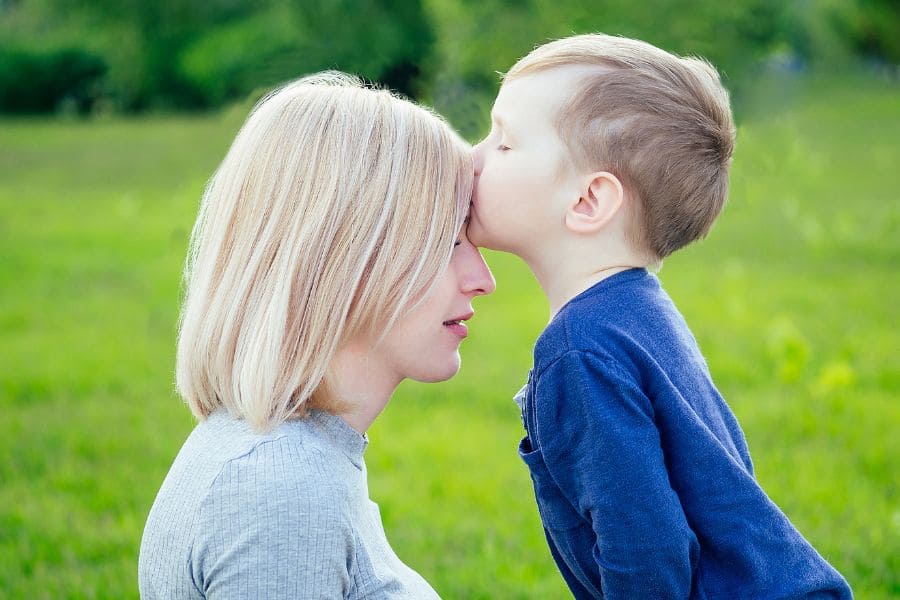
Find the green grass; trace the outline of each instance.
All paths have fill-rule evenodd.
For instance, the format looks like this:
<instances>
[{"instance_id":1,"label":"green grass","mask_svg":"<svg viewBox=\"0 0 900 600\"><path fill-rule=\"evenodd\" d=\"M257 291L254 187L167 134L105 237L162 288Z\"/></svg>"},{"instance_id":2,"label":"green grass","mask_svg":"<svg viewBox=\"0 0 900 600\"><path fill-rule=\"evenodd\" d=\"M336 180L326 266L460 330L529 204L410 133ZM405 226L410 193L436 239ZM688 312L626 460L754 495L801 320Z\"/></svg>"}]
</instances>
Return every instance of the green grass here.
<instances>
[{"instance_id":1,"label":"green grass","mask_svg":"<svg viewBox=\"0 0 900 600\"><path fill-rule=\"evenodd\" d=\"M233 113L218 117L71 122L24 120L0 121L0 596L15 598L135 598L136 559L143 522L158 487L193 421L171 389L180 270L187 236L204 182L221 158L242 117ZM897 304L900 299L900 176L900 90L872 81L812 81L747 116L740 129L730 203L709 239L668 259L660 277L694 329L715 378L745 428L761 484L813 544L848 578L860 598L888 598L900 594L900 420ZM522 429L510 397L525 378L534 339L547 319L547 306L530 274L513 257L489 254L499 287L493 296L479 300L459 377L443 385L404 384L370 433L369 484L395 550L448 598L561 598L568 597L544 544L527 471L514 452Z\"/></svg>"}]
</instances>

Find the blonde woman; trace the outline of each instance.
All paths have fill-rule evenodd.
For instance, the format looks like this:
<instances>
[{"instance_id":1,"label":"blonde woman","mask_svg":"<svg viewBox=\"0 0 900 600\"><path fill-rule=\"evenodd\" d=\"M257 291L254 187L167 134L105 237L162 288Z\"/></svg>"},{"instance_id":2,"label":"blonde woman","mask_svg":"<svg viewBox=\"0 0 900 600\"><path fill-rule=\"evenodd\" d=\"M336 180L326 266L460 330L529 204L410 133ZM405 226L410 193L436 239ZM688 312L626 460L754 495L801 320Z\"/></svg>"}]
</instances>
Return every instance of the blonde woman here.
<instances>
[{"instance_id":1,"label":"blonde woman","mask_svg":"<svg viewBox=\"0 0 900 600\"><path fill-rule=\"evenodd\" d=\"M433 383L454 376L460 365L458 346L467 333L465 321L472 316L471 299L494 290L493 277L463 231L474 176L469 148L438 117L424 109L338 73L324 73L292 82L263 99L251 114L207 188L193 233L185 273L186 291L179 333L176 374L177 388L200 423L188 437L160 489L146 522L139 559L139 585L142 598L436 598L426 581L399 560L386 541L377 506L368 497L365 462L366 432L404 377Z\"/></svg>"}]
</instances>

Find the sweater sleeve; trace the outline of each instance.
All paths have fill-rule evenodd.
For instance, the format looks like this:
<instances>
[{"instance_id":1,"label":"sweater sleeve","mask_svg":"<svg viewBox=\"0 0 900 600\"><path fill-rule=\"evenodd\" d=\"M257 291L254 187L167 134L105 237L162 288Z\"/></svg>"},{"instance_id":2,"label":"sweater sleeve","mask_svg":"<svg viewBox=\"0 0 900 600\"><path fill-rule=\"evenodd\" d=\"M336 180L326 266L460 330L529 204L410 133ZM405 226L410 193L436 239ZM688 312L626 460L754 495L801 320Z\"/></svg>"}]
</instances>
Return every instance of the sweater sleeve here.
<instances>
[{"instance_id":1,"label":"sweater sleeve","mask_svg":"<svg viewBox=\"0 0 900 600\"><path fill-rule=\"evenodd\" d=\"M651 403L634 380L608 359L587 352L569 351L546 368L537 381L535 408L536 438L551 477L568 501L591 525L595 539L592 556L601 581L604 597L611 600L642 597L665 598L688 598L691 592L693 571L698 561L699 546L670 482Z\"/></svg>"},{"instance_id":2,"label":"sweater sleeve","mask_svg":"<svg viewBox=\"0 0 900 600\"><path fill-rule=\"evenodd\" d=\"M276 441L262 444L248 454L228 462L215 481L204 503L191 557L191 571L195 586L208 598L218 600L237 598L310 599L347 597L350 588L353 553L353 532L342 509L346 501L314 451L299 453L289 445Z\"/></svg>"}]
</instances>

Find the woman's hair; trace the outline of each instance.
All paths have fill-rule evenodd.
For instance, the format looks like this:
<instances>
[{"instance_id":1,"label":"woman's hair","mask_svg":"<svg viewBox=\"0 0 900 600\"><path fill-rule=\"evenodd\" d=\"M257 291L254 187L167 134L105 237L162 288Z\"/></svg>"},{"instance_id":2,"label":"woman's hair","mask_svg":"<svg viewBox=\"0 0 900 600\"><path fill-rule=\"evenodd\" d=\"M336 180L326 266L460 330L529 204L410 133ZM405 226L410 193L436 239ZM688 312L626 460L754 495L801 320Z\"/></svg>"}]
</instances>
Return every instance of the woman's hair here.
<instances>
[{"instance_id":1,"label":"woman's hair","mask_svg":"<svg viewBox=\"0 0 900 600\"><path fill-rule=\"evenodd\" d=\"M434 113L343 73L325 72L296 80L267 95L256 105L206 189L192 233L184 274L185 291L177 349L176 386L194 414L201 420L221 406L260 432L304 414L309 399L320 389L339 344L352 338L389 330L398 317L422 299L449 262L452 246L465 218L472 190L473 168L469 147Z\"/></svg>"}]
</instances>

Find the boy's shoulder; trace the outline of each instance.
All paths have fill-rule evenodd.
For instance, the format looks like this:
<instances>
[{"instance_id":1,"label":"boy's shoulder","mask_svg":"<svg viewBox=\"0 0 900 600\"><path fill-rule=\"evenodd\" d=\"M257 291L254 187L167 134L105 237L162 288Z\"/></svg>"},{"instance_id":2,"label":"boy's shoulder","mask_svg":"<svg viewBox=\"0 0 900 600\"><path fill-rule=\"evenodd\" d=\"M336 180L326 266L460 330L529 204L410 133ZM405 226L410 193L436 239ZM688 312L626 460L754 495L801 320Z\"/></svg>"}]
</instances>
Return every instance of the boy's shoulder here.
<instances>
[{"instance_id":1,"label":"boy's shoulder","mask_svg":"<svg viewBox=\"0 0 900 600\"><path fill-rule=\"evenodd\" d=\"M669 377L679 374L693 381L708 376L708 369L699 347L684 318L663 288L658 278L644 269L631 269L605 279L576 297L563 307L539 337L535 345L533 375L538 378L552 365L563 357L580 358L631 379L645 380L659 376Z\"/></svg>"},{"instance_id":2,"label":"boy's shoulder","mask_svg":"<svg viewBox=\"0 0 900 600\"><path fill-rule=\"evenodd\" d=\"M535 347L535 368L538 372L568 352L582 352L610 358L635 341L653 333L649 331L650 323L659 321L662 315L675 309L668 297L662 289L657 277L644 269L629 269L604 279L571 300L559 311L538 338Z\"/></svg>"}]
</instances>

